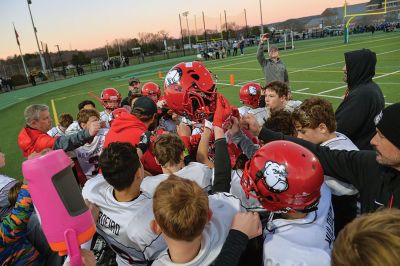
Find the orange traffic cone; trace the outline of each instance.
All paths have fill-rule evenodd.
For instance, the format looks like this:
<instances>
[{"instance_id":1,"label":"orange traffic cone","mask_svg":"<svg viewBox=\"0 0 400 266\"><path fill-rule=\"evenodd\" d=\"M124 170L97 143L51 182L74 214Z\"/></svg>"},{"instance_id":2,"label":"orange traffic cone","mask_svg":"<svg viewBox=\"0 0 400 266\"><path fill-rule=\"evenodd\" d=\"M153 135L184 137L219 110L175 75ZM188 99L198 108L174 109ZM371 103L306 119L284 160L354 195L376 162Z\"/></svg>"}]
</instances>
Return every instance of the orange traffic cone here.
<instances>
[{"instance_id":1,"label":"orange traffic cone","mask_svg":"<svg viewBox=\"0 0 400 266\"><path fill-rule=\"evenodd\" d=\"M232 73L230 76L230 85L232 85L233 87L234 83L234 76Z\"/></svg>"}]
</instances>

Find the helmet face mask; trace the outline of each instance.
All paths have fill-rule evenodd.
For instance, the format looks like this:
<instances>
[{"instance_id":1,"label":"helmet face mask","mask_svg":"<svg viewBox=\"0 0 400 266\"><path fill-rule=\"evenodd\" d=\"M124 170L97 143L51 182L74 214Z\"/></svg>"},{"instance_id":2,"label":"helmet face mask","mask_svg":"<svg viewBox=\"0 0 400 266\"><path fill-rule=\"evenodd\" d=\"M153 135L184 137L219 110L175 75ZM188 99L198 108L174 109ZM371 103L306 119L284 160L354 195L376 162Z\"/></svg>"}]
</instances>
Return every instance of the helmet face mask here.
<instances>
[{"instance_id":1,"label":"helmet face mask","mask_svg":"<svg viewBox=\"0 0 400 266\"><path fill-rule=\"evenodd\" d=\"M216 103L216 95L215 82L212 75L204 65L203 63L196 61L192 62L176 64L167 74L164 83L164 93L166 97L167 104L171 110L180 115L185 116L191 120L201 122L215 111Z\"/></svg>"},{"instance_id":2,"label":"helmet face mask","mask_svg":"<svg viewBox=\"0 0 400 266\"><path fill-rule=\"evenodd\" d=\"M259 99L261 95L261 90L262 88L260 84L254 83L247 83L240 88L239 94L240 100L242 104L245 104L253 108L258 108L259 104Z\"/></svg>"},{"instance_id":3,"label":"helmet face mask","mask_svg":"<svg viewBox=\"0 0 400 266\"><path fill-rule=\"evenodd\" d=\"M101 101L104 108L113 110L119 108L121 103L122 97L120 93L114 88L107 88L103 90L101 94Z\"/></svg>"},{"instance_id":4,"label":"helmet face mask","mask_svg":"<svg viewBox=\"0 0 400 266\"><path fill-rule=\"evenodd\" d=\"M241 180L241 184L244 191L247 195L258 199L261 205L267 210L273 212L281 212L296 211L307 212L315 209L320 197L320 189L323 182L323 174L322 167L315 155L300 145L286 141L274 141L265 145L256 152L251 160L246 163Z\"/></svg>"}]
</instances>

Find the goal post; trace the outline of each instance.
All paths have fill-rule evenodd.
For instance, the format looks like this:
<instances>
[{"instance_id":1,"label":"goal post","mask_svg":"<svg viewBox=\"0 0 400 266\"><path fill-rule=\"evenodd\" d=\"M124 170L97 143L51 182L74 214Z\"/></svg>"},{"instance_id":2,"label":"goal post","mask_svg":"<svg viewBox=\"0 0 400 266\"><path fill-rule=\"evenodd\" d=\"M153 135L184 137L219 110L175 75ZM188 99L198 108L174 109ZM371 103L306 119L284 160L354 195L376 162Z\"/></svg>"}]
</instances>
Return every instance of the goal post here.
<instances>
[{"instance_id":1,"label":"goal post","mask_svg":"<svg viewBox=\"0 0 400 266\"><path fill-rule=\"evenodd\" d=\"M347 0L345 0L344 3L344 19L348 19L345 25L344 32L344 43L347 44L349 43L349 27L350 23L354 18L364 16L379 15L383 14L387 14L387 0L382 0L383 4L383 11L374 12L358 13L352 14L348 14L347 5L348 7Z\"/></svg>"},{"instance_id":2,"label":"goal post","mask_svg":"<svg viewBox=\"0 0 400 266\"><path fill-rule=\"evenodd\" d=\"M294 40L294 32L292 31L285 30L283 31L278 31L277 33L273 34L269 34L269 38L267 40L267 48L269 53L270 47L275 47L281 50L295 49ZM265 34L260 34L260 40L264 35Z\"/></svg>"}]
</instances>

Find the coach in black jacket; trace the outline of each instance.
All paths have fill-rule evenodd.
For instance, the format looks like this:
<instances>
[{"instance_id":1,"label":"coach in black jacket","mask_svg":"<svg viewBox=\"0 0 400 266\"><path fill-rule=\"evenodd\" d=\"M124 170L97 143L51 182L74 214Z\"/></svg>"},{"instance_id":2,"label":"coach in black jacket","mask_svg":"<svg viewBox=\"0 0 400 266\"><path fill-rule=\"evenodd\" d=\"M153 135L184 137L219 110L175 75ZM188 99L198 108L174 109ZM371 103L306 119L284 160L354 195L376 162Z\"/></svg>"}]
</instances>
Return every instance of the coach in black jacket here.
<instances>
[{"instance_id":1,"label":"coach in black jacket","mask_svg":"<svg viewBox=\"0 0 400 266\"><path fill-rule=\"evenodd\" d=\"M353 184L360 191L361 209L361 213L372 212L381 207L395 208L400 208L400 106L399 102L388 107L378 116L375 136L371 139L371 144L376 151L354 151L334 150L299 139L283 135L259 126L254 116L250 115L245 116L245 121L251 131L266 143L271 141L283 139L295 142L311 150L319 159L323 167L325 174Z\"/></svg>"},{"instance_id":2,"label":"coach in black jacket","mask_svg":"<svg viewBox=\"0 0 400 266\"><path fill-rule=\"evenodd\" d=\"M363 49L345 53L344 80L348 85L348 89L344 99L337 109L335 114L337 123L337 131L344 134L351 139L356 146L361 150L371 150L370 141L375 133L375 127L374 120L384 107L384 98L381 90L377 84L371 79L375 76L376 54L368 49Z\"/></svg>"}]
</instances>

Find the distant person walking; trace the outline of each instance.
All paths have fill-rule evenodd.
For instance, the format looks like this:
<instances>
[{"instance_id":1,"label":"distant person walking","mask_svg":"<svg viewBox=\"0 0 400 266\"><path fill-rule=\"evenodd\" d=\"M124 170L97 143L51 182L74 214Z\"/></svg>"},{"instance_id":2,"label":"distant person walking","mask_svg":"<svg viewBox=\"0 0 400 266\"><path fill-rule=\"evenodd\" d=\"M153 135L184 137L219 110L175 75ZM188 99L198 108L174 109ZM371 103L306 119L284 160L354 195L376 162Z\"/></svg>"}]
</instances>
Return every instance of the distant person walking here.
<instances>
[{"instance_id":1,"label":"distant person walking","mask_svg":"<svg viewBox=\"0 0 400 266\"><path fill-rule=\"evenodd\" d=\"M284 82L288 85L289 81L287 69L279 57L279 52L278 48L274 47L270 48L269 55L268 59L265 58L264 53L264 42L268 40L268 35L263 35L260 41L256 55L257 59L263 70L265 80L266 84L268 84L273 81L280 81Z\"/></svg>"},{"instance_id":2,"label":"distant person walking","mask_svg":"<svg viewBox=\"0 0 400 266\"><path fill-rule=\"evenodd\" d=\"M236 56L238 51L238 45L237 41L234 41L232 48L233 46L233 56Z\"/></svg>"},{"instance_id":3,"label":"distant person walking","mask_svg":"<svg viewBox=\"0 0 400 266\"><path fill-rule=\"evenodd\" d=\"M242 39L239 43L239 47L240 49L241 55L244 55L244 51L245 41L242 37Z\"/></svg>"}]
</instances>

